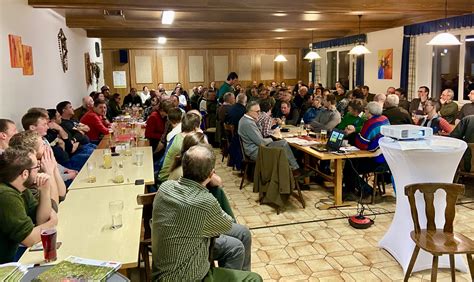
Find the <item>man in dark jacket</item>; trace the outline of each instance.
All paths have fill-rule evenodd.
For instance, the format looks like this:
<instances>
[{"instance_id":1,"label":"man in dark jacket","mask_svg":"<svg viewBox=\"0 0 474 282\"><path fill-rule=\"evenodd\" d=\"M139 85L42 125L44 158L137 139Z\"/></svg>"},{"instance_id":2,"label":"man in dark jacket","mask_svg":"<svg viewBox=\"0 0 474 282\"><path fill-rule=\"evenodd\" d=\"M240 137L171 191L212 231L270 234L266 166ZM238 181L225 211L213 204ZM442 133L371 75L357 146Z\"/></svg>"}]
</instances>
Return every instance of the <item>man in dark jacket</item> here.
<instances>
[{"instance_id":1,"label":"man in dark jacket","mask_svg":"<svg viewBox=\"0 0 474 282\"><path fill-rule=\"evenodd\" d=\"M395 94L389 94L385 102L385 110L383 111L383 115L387 117L389 120L391 125L410 124L412 124L412 120L410 114L404 109L400 107L399 106L399 97Z\"/></svg>"}]
</instances>

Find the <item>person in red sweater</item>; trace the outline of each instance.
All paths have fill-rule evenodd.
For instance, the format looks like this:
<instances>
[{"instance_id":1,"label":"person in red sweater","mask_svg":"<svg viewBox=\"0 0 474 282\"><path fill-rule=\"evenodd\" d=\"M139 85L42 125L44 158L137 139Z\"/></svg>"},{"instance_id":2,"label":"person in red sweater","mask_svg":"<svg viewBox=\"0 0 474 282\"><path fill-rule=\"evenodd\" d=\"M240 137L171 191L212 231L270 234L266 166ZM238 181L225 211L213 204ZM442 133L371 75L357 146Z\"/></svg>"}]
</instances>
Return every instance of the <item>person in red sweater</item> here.
<instances>
[{"instance_id":1,"label":"person in red sweater","mask_svg":"<svg viewBox=\"0 0 474 282\"><path fill-rule=\"evenodd\" d=\"M94 107L90 110L81 118L80 122L88 126L89 126L90 130L86 134L89 138L92 143L98 144L104 135L110 134L108 128L109 124L106 120L105 115L106 117L107 107L105 101L97 99L94 103Z\"/></svg>"},{"instance_id":2,"label":"person in red sweater","mask_svg":"<svg viewBox=\"0 0 474 282\"><path fill-rule=\"evenodd\" d=\"M165 134L165 129L167 120L168 110L172 108L173 106L170 100L163 100L159 105L155 106L155 108L148 118L145 133L145 137L148 139L154 152L158 145L163 134Z\"/></svg>"}]
</instances>

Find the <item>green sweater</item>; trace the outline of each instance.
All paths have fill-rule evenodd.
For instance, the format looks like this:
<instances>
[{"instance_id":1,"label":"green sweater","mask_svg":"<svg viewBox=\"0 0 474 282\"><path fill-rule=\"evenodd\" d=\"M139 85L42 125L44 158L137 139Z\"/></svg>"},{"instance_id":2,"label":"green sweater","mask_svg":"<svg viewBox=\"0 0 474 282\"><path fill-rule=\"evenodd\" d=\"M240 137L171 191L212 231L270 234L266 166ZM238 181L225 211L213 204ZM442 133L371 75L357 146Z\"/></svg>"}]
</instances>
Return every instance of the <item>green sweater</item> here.
<instances>
[{"instance_id":1,"label":"green sweater","mask_svg":"<svg viewBox=\"0 0 474 282\"><path fill-rule=\"evenodd\" d=\"M361 130L363 126L363 125L367 119L366 119L365 115L357 116L353 116L352 114L348 113L342 118L342 119L338 126L335 128L342 130L343 130L349 125L354 125L355 129L356 129L356 133L359 133Z\"/></svg>"},{"instance_id":2,"label":"green sweater","mask_svg":"<svg viewBox=\"0 0 474 282\"><path fill-rule=\"evenodd\" d=\"M38 206L38 202L34 197L29 189L22 192L7 184L1 182L0 187L0 264L12 262L17 251L19 245L32 231L35 225L36 217L36 210Z\"/></svg>"},{"instance_id":3,"label":"green sweater","mask_svg":"<svg viewBox=\"0 0 474 282\"><path fill-rule=\"evenodd\" d=\"M177 134L174 138L172 143L170 147L166 153L162 168L161 169L159 173L159 179L163 182L167 180L170 174L170 169L176 157L180 154L184 138L181 134Z\"/></svg>"},{"instance_id":4,"label":"green sweater","mask_svg":"<svg viewBox=\"0 0 474 282\"><path fill-rule=\"evenodd\" d=\"M458 112L458 106L456 102L452 101L452 102L441 105L440 113L441 117L442 117L451 124L454 124L455 119Z\"/></svg>"},{"instance_id":5,"label":"green sweater","mask_svg":"<svg viewBox=\"0 0 474 282\"><path fill-rule=\"evenodd\" d=\"M224 82L224 83L219 89L218 94L218 98L219 100L223 97L225 93L230 92L234 93L234 89L233 86L232 86L226 82Z\"/></svg>"}]
</instances>

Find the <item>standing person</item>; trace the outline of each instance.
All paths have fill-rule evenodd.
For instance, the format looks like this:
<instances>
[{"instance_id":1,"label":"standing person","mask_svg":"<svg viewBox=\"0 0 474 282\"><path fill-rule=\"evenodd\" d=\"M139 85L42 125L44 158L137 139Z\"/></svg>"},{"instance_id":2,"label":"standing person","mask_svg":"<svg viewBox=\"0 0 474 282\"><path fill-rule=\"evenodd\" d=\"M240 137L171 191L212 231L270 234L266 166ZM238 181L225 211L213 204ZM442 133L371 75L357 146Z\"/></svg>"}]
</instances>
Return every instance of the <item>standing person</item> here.
<instances>
[{"instance_id":1,"label":"standing person","mask_svg":"<svg viewBox=\"0 0 474 282\"><path fill-rule=\"evenodd\" d=\"M233 72L230 72L228 76L226 81L224 83L219 89L217 96L218 101L221 102L225 93L230 92L234 93L235 91L234 87L233 85L238 83L238 77L237 73Z\"/></svg>"},{"instance_id":2,"label":"standing person","mask_svg":"<svg viewBox=\"0 0 474 282\"><path fill-rule=\"evenodd\" d=\"M29 248L36 243L41 241L41 230L54 227L57 223L57 215L52 209L50 193L50 177L43 173L38 173L40 165L32 151L22 149L8 148L4 153L0 155L0 264L12 262L18 249L20 243ZM35 186L39 191L39 201L34 197L31 191Z\"/></svg>"},{"instance_id":3,"label":"standing person","mask_svg":"<svg viewBox=\"0 0 474 282\"><path fill-rule=\"evenodd\" d=\"M237 224L233 224L232 218L221 209L218 202L208 191L205 187L210 182L215 172L214 168L216 159L213 150L206 146L198 145L192 147L184 153L182 162L183 176L179 181L171 180L164 182L160 187L160 191L156 196L153 204L152 237L153 270L152 279L162 281L263 281L259 275L251 272L220 267L216 268L210 268L209 257L209 246L211 238L232 231ZM224 249L228 258L236 268L250 269L250 253L242 260L242 253L229 244L224 244ZM250 251L250 243L246 250Z\"/></svg>"}]
</instances>

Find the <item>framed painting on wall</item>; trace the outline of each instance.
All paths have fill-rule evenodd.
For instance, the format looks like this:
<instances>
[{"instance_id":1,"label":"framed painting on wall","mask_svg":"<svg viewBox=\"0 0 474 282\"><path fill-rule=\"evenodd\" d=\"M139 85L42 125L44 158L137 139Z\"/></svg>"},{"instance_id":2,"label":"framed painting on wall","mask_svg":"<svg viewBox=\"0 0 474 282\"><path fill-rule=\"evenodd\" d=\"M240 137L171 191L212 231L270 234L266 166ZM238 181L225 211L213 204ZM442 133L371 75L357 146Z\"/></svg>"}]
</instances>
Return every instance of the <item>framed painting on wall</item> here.
<instances>
[{"instance_id":1,"label":"framed painting on wall","mask_svg":"<svg viewBox=\"0 0 474 282\"><path fill-rule=\"evenodd\" d=\"M393 65L393 49L386 49L384 50L379 50L378 53L378 79L392 79Z\"/></svg>"},{"instance_id":2,"label":"framed painting on wall","mask_svg":"<svg viewBox=\"0 0 474 282\"><path fill-rule=\"evenodd\" d=\"M22 44L23 56L23 75L32 75L34 74L33 61L32 48L31 46L23 45Z\"/></svg>"},{"instance_id":3,"label":"framed painting on wall","mask_svg":"<svg viewBox=\"0 0 474 282\"><path fill-rule=\"evenodd\" d=\"M23 53L22 48L21 37L19 36L9 34L8 36L9 40L10 55L11 67L14 68L22 68L23 66Z\"/></svg>"}]
</instances>

